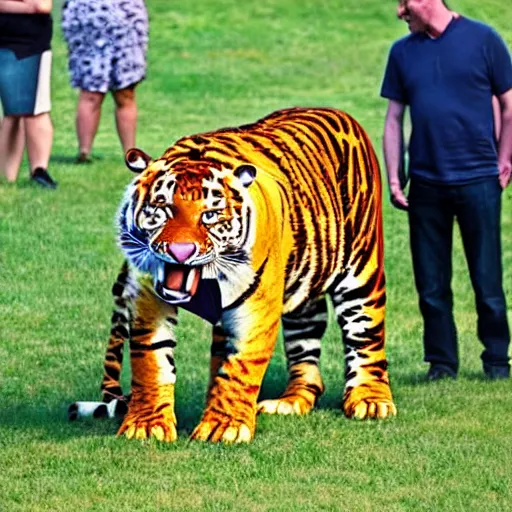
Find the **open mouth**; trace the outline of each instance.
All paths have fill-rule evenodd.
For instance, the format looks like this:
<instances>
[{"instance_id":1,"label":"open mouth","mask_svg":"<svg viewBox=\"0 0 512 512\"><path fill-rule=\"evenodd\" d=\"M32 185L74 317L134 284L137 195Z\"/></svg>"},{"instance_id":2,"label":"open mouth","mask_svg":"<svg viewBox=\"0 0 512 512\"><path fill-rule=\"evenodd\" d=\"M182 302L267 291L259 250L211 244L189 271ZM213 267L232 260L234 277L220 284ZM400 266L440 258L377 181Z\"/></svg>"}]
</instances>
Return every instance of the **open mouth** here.
<instances>
[{"instance_id":1,"label":"open mouth","mask_svg":"<svg viewBox=\"0 0 512 512\"><path fill-rule=\"evenodd\" d=\"M157 275L154 280L155 290L160 297L167 302L174 304L189 302L196 292L201 278L202 267L172 264L162 262L158 269Z\"/></svg>"}]
</instances>

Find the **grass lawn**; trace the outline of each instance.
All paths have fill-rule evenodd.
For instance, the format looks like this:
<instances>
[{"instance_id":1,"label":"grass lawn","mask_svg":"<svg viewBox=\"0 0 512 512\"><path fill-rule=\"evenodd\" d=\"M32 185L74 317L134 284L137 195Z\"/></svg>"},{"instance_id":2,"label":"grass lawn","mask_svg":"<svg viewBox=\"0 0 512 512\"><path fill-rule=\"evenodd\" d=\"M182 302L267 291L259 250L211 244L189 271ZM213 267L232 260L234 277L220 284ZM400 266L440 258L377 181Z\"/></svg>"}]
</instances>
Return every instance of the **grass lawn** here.
<instances>
[{"instance_id":1,"label":"grass lawn","mask_svg":"<svg viewBox=\"0 0 512 512\"><path fill-rule=\"evenodd\" d=\"M323 344L322 368L327 389L316 411L306 417L260 417L255 442L246 446L220 446L186 441L201 414L208 373L209 325L184 312L179 326L177 402L180 441L169 445L115 439L116 425L111 422L67 422L66 411L70 402L98 398L111 309L110 289L122 259L115 245L114 216L124 187L132 177L125 167L115 131L111 97L106 100L94 153L100 158L88 166L73 166L76 149L74 122L76 92L69 88L65 48L59 28L59 4L55 13L52 115L56 134L50 171L61 184L56 192L40 190L29 184L26 162L16 185L0 181L0 512L64 511L158 511L219 510L266 511L325 510L362 511L440 510L485 511L512 510L512 382L486 382L482 376L472 291L458 235L455 246L453 279L462 366L457 382L424 383L425 365L422 361L421 323L412 279L406 216L385 203L386 256L388 287L387 347L393 390L400 415L386 422L357 422L344 419L339 408L343 385L343 362L339 328L332 323ZM140 112L138 145L155 157L182 135L253 121L278 108L293 106L334 106L352 113L367 128L379 153L386 104L378 95L389 45L407 29L395 16L394 0L236 0L177 2L147 0L151 24L148 79L137 89ZM512 2L508 0L459 0L450 2L453 8L494 25L512 48ZM503 225L504 280L512 323L512 192L511 186L504 194ZM285 361L280 343L264 382L263 396L276 396L286 383Z\"/></svg>"}]
</instances>

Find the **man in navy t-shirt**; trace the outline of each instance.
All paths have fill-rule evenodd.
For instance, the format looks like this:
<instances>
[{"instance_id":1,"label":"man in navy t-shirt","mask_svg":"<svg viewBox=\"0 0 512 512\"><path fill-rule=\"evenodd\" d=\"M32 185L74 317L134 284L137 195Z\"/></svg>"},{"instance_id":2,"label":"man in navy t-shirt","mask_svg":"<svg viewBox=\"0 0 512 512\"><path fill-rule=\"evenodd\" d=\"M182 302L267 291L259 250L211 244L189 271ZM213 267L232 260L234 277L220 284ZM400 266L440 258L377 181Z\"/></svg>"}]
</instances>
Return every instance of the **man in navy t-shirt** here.
<instances>
[{"instance_id":1,"label":"man in navy t-shirt","mask_svg":"<svg viewBox=\"0 0 512 512\"><path fill-rule=\"evenodd\" d=\"M451 278L453 223L457 217L476 300L478 319L478 335L485 348L482 357L484 372L491 379L509 377L510 369L508 352L510 339L502 281L501 244L500 239L501 193L511 180L512 144L512 65L509 51L500 36L491 27L452 12L442 0L399 0L398 16L408 23L411 34L395 42L390 51L380 95L389 100L384 132L384 152L392 204L398 208L408 210L411 248L415 279L424 326L425 360L430 363L429 380L456 376L459 368L456 329L453 316ZM409 106L412 130L409 147L409 174L411 183L408 198L404 195L403 141L403 119L406 106ZM499 99L501 134L495 133L492 103L493 95Z\"/></svg>"}]
</instances>

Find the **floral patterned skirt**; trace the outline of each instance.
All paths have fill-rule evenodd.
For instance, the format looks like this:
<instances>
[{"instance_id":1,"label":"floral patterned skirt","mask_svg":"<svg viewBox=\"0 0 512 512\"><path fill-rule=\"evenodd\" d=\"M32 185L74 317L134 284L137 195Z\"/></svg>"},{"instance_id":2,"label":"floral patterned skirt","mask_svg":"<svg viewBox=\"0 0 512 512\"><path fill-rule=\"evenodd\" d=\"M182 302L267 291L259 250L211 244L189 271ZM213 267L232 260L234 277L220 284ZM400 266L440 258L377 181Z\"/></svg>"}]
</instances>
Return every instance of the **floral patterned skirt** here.
<instances>
[{"instance_id":1,"label":"floral patterned skirt","mask_svg":"<svg viewBox=\"0 0 512 512\"><path fill-rule=\"evenodd\" d=\"M71 85L87 91L104 93L132 87L145 78L146 70L146 57L148 42L148 18L144 0L67 0L64 5L62 16L62 30L68 46L68 62Z\"/></svg>"}]
</instances>

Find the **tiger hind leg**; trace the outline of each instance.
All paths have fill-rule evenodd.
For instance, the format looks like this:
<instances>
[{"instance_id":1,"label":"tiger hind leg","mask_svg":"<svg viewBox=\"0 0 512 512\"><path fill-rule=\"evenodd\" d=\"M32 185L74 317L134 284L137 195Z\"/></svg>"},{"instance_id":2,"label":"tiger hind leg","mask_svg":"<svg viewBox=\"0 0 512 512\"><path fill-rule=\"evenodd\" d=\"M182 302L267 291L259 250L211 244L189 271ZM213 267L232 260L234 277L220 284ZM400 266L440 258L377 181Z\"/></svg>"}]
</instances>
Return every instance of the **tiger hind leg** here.
<instances>
[{"instance_id":1,"label":"tiger hind leg","mask_svg":"<svg viewBox=\"0 0 512 512\"><path fill-rule=\"evenodd\" d=\"M129 270L125 261L112 289L113 299L115 304L111 321L111 330L107 346L104 362L104 374L101 386L102 401L78 401L70 405L68 409L68 419L72 421L77 419L89 417L98 418L123 418L127 411L130 395L124 395L120 382L120 377L123 361L124 343L130 339L131 309L131 298L129 282Z\"/></svg>"},{"instance_id":2,"label":"tiger hind leg","mask_svg":"<svg viewBox=\"0 0 512 512\"><path fill-rule=\"evenodd\" d=\"M115 306L112 314L111 323L111 329L106 351L104 362L104 373L101 386L102 401L109 404L112 400L128 400L123 394L120 378L123 362L124 346L130 339L131 331L133 291L130 292L131 287L129 283L129 271L127 263L125 262L112 288L112 293Z\"/></svg>"},{"instance_id":3,"label":"tiger hind leg","mask_svg":"<svg viewBox=\"0 0 512 512\"><path fill-rule=\"evenodd\" d=\"M327 303L323 296L309 303L298 311L284 315L282 320L284 343L288 366L289 380L285 390L279 398L264 400L258 404L258 413L275 414L294 414L301 415L309 413L313 408L324 390L324 385L320 374L319 363L321 349L320 341L327 327Z\"/></svg>"},{"instance_id":4,"label":"tiger hind leg","mask_svg":"<svg viewBox=\"0 0 512 512\"><path fill-rule=\"evenodd\" d=\"M343 410L347 417L356 419L377 418L381 419L396 415L397 410L393 402L387 369L388 364L386 358L384 347L385 284L382 266L378 266L363 276L357 276L353 269L349 269L334 282L331 291L334 309L342 332L345 351L345 389L343 399Z\"/></svg>"}]
</instances>

